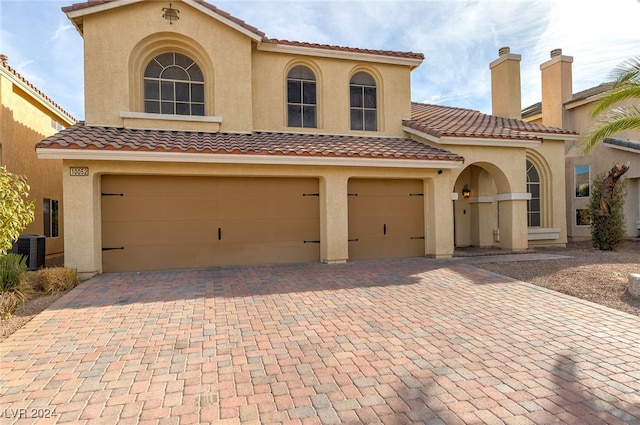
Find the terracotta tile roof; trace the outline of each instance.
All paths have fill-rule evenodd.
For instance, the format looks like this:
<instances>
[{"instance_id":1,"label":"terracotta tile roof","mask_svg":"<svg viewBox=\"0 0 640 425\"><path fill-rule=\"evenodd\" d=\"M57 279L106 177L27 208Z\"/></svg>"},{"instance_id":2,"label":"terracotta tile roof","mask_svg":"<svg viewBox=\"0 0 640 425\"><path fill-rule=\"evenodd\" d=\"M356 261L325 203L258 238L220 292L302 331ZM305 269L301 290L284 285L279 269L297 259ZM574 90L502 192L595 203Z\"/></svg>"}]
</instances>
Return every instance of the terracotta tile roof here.
<instances>
[{"instance_id":1,"label":"terracotta tile roof","mask_svg":"<svg viewBox=\"0 0 640 425\"><path fill-rule=\"evenodd\" d=\"M264 32L261 31L242 20L235 17L230 14L203 0L193 0L196 2L219 15L237 24L243 28L255 34L261 38L265 36ZM71 6L63 7L62 11L66 13L77 10L87 9L87 8L103 4L110 3L118 0L88 0L90 1L72 4Z\"/></svg>"},{"instance_id":2,"label":"terracotta tile roof","mask_svg":"<svg viewBox=\"0 0 640 425\"><path fill-rule=\"evenodd\" d=\"M34 91L62 115L66 118L72 123L76 123L77 121L74 117L41 91L8 64L6 61L6 56L2 55L2 60L0 60L0 66L15 77L21 81Z\"/></svg>"},{"instance_id":3,"label":"terracotta tile roof","mask_svg":"<svg viewBox=\"0 0 640 425\"><path fill-rule=\"evenodd\" d=\"M485 114L475 110L460 108L418 103L412 103L412 119L403 121L405 126L436 137L452 137L485 138L523 140L542 140L538 137L529 133L536 133L570 135L577 134L569 130L529 123L521 120L506 118Z\"/></svg>"},{"instance_id":4,"label":"terracotta tile roof","mask_svg":"<svg viewBox=\"0 0 640 425\"><path fill-rule=\"evenodd\" d=\"M385 50L364 49L360 48L353 48L341 46L322 44L294 41L274 39L269 39L264 41L274 44L320 49L340 51L355 53L360 53L377 55L397 57L420 60L424 60L424 56L422 53L404 52Z\"/></svg>"},{"instance_id":5,"label":"terracotta tile roof","mask_svg":"<svg viewBox=\"0 0 640 425\"><path fill-rule=\"evenodd\" d=\"M261 132L245 134L229 133L213 133L178 131L143 130L108 127L87 126L82 121L38 143L37 148L165 152L221 154L272 155L357 158L464 161L461 156L445 150L428 146L408 138L391 138Z\"/></svg>"}]
</instances>

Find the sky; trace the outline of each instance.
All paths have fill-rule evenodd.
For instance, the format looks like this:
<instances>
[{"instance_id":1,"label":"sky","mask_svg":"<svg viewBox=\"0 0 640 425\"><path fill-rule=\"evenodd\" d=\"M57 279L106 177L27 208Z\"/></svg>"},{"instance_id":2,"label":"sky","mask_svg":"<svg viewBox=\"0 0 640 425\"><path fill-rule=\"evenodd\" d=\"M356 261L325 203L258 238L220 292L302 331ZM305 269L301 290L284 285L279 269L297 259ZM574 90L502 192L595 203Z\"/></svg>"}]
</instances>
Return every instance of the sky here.
<instances>
[{"instance_id":1,"label":"sky","mask_svg":"<svg viewBox=\"0 0 640 425\"><path fill-rule=\"evenodd\" d=\"M214 5L264 32L270 38L300 41L360 48L417 52L426 55L422 65L412 72L412 101L474 109L486 113L491 113L490 63L497 58L499 48L509 46L512 53L521 54L522 107L526 107L541 100L540 65L548 60L551 49L561 48L564 55L573 57L573 91L578 92L609 80L613 68L630 58L640 54L640 0L525 0L391 0L387 1L355 0L308 0L286 1L258 0L208 0ZM64 109L78 119L84 119L83 78L83 44L81 36L60 8L82 0L0 0L0 53L8 56L10 65ZM157 3L164 7L168 1Z\"/></svg>"}]
</instances>

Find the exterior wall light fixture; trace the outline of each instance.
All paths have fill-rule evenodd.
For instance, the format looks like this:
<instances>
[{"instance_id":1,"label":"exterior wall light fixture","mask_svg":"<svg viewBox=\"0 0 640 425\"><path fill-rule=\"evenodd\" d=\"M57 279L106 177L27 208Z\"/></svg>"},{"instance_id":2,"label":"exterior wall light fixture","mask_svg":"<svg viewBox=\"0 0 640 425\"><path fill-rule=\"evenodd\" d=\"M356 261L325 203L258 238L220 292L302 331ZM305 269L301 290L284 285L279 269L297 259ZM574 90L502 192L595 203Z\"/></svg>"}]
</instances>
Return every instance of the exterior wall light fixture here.
<instances>
[{"instance_id":1,"label":"exterior wall light fixture","mask_svg":"<svg viewBox=\"0 0 640 425\"><path fill-rule=\"evenodd\" d=\"M469 187L466 183L462 189L462 194L463 198L469 198L471 192Z\"/></svg>"},{"instance_id":2,"label":"exterior wall light fixture","mask_svg":"<svg viewBox=\"0 0 640 425\"><path fill-rule=\"evenodd\" d=\"M162 8L163 14L163 18L169 21L171 25L173 20L179 20L179 15L178 17L179 10L177 9L172 8L172 4L170 3L168 8Z\"/></svg>"}]
</instances>

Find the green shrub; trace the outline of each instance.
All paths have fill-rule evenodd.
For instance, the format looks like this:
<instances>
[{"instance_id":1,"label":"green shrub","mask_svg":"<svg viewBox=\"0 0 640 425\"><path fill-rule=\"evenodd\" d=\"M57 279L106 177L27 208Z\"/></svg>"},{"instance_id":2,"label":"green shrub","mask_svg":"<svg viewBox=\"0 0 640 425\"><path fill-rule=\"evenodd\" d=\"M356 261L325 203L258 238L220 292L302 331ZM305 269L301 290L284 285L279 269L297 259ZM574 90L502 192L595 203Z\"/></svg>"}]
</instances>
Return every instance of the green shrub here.
<instances>
[{"instance_id":1,"label":"green shrub","mask_svg":"<svg viewBox=\"0 0 640 425\"><path fill-rule=\"evenodd\" d=\"M80 282L76 269L61 267L54 267L50 268L46 268L38 271L36 280L38 288L48 293L55 293L71 289L78 285Z\"/></svg>"},{"instance_id":2,"label":"green shrub","mask_svg":"<svg viewBox=\"0 0 640 425\"><path fill-rule=\"evenodd\" d=\"M626 195L626 179L621 179L616 183L609 215L602 215L600 208L600 199L606 177L606 173L600 173L592 180L592 191L589 204L590 226L593 246L603 250L615 250L624 243L626 234L626 226L624 214L624 202Z\"/></svg>"},{"instance_id":3,"label":"green shrub","mask_svg":"<svg viewBox=\"0 0 640 425\"><path fill-rule=\"evenodd\" d=\"M21 255L11 253L4 255L0 255L0 292L2 293L16 290L19 286L27 271L26 258Z\"/></svg>"},{"instance_id":4,"label":"green shrub","mask_svg":"<svg viewBox=\"0 0 640 425\"><path fill-rule=\"evenodd\" d=\"M25 278L27 270L26 262L26 258L20 255L11 253L12 254L0 255L0 316L5 317L10 316L20 304L25 302L33 295L34 291Z\"/></svg>"}]
</instances>

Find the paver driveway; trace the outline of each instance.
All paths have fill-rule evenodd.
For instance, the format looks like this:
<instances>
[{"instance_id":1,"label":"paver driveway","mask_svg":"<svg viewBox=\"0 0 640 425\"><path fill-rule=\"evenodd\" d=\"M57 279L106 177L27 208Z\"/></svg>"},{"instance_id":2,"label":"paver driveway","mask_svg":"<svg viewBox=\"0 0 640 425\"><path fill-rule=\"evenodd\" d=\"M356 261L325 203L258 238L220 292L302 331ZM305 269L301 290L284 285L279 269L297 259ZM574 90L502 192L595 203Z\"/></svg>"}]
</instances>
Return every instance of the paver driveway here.
<instances>
[{"instance_id":1,"label":"paver driveway","mask_svg":"<svg viewBox=\"0 0 640 425\"><path fill-rule=\"evenodd\" d=\"M459 262L422 259L359 261L342 265L312 264L225 268L204 270L101 275L81 285L2 344L1 390L2 423L156 423L179 424L209 423L400 424L520 424L573 423L640 424L640 318L496 275ZM55 418L35 419L53 413Z\"/></svg>"}]
</instances>

